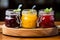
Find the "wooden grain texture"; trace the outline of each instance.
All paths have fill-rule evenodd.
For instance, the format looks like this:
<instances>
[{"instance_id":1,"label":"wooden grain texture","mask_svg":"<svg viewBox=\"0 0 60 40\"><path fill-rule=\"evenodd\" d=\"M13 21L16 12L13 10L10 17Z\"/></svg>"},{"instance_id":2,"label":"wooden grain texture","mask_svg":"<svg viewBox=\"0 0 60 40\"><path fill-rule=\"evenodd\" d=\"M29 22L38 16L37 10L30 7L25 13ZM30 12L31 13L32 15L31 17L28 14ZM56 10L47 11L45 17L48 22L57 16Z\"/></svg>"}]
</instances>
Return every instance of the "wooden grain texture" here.
<instances>
[{"instance_id":1,"label":"wooden grain texture","mask_svg":"<svg viewBox=\"0 0 60 40\"><path fill-rule=\"evenodd\" d=\"M2 36L2 40L60 40L60 36L49 37L43 38L20 38L16 37L18 38L14 37L11 37L3 35Z\"/></svg>"},{"instance_id":2,"label":"wooden grain texture","mask_svg":"<svg viewBox=\"0 0 60 40\"><path fill-rule=\"evenodd\" d=\"M60 35L55 36L51 37L39 38L22 38L14 37L6 36L1 33L0 34L0 40L60 40ZM3 24L5 23L3 22L4 23L0 22L0 25ZM57 23L60 24L60 22Z\"/></svg>"},{"instance_id":3,"label":"wooden grain texture","mask_svg":"<svg viewBox=\"0 0 60 40\"><path fill-rule=\"evenodd\" d=\"M60 25L60 21L56 22L55 21L55 25Z\"/></svg>"},{"instance_id":4,"label":"wooden grain texture","mask_svg":"<svg viewBox=\"0 0 60 40\"><path fill-rule=\"evenodd\" d=\"M9 28L4 25L3 25L2 29L2 33L6 35L17 36L30 37L41 37L48 36L57 35L58 33L58 32L57 28L40 28L30 29L18 28L19 29L15 28Z\"/></svg>"}]
</instances>

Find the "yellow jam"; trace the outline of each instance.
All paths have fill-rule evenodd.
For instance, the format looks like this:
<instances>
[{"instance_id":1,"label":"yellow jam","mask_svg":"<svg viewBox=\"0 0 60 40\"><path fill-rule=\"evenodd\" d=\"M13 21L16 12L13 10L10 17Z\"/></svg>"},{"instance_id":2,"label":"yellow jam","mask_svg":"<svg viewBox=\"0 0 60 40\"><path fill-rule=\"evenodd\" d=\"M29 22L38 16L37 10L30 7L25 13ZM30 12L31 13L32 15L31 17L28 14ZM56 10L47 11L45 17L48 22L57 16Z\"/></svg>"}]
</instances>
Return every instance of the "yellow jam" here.
<instances>
[{"instance_id":1,"label":"yellow jam","mask_svg":"<svg viewBox=\"0 0 60 40\"><path fill-rule=\"evenodd\" d=\"M36 28L37 22L37 13L27 12L29 13L25 14L23 12L21 20L22 22L22 27L25 28Z\"/></svg>"}]
</instances>

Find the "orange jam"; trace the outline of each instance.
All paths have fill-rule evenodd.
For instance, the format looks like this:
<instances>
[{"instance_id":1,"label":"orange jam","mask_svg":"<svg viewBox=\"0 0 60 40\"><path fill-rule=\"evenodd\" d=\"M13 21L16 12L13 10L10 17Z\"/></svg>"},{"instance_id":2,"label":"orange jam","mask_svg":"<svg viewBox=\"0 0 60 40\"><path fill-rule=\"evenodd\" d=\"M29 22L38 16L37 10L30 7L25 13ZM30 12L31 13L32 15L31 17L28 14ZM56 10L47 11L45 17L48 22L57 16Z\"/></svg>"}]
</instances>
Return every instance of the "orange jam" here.
<instances>
[{"instance_id":1,"label":"orange jam","mask_svg":"<svg viewBox=\"0 0 60 40\"><path fill-rule=\"evenodd\" d=\"M36 28L37 22L37 12L32 12L34 11L30 12L32 11L27 11L25 14L23 11L21 20L22 22L22 27L27 28Z\"/></svg>"}]
</instances>

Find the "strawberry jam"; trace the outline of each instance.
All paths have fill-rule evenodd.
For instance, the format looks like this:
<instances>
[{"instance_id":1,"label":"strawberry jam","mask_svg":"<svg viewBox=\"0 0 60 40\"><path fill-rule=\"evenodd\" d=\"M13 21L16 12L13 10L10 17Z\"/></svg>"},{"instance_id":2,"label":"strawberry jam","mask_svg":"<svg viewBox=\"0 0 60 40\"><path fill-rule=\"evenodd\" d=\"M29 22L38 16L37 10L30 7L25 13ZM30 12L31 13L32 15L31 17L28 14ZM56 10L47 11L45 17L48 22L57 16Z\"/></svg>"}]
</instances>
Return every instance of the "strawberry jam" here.
<instances>
[{"instance_id":1,"label":"strawberry jam","mask_svg":"<svg viewBox=\"0 0 60 40\"><path fill-rule=\"evenodd\" d=\"M49 15L45 15L47 16L41 16L39 26L43 27L44 28L54 27L54 21L53 16Z\"/></svg>"},{"instance_id":2,"label":"strawberry jam","mask_svg":"<svg viewBox=\"0 0 60 40\"><path fill-rule=\"evenodd\" d=\"M54 15L53 11L48 13L44 12L45 11L40 11L39 18L38 23L39 21L39 27L46 28L55 27L54 22Z\"/></svg>"}]
</instances>

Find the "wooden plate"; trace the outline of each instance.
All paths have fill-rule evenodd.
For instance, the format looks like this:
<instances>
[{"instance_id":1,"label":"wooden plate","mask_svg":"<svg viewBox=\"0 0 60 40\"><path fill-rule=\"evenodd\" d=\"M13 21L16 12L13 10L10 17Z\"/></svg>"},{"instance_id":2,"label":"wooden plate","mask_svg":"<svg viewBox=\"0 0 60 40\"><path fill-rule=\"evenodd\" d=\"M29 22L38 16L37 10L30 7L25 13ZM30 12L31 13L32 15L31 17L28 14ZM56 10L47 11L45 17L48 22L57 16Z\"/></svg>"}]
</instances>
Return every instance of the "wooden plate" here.
<instances>
[{"instance_id":1,"label":"wooden plate","mask_svg":"<svg viewBox=\"0 0 60 40\"><path fill-rule=\"evenodd\" d=\"M57 28L40 28L30 29L18 28L9 28L4 25L3 25L2 29L2 33L6 35L17 36L30 37L38 37L41 36L39 37L47 36L51 36L59 34L58 33L58 32Z\"/></svg>"}]
</instances>

